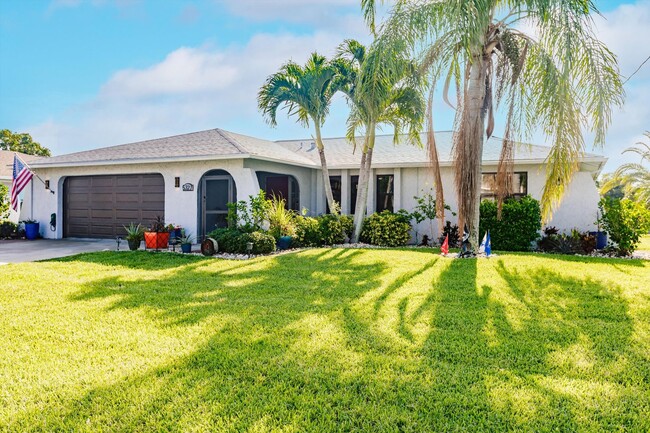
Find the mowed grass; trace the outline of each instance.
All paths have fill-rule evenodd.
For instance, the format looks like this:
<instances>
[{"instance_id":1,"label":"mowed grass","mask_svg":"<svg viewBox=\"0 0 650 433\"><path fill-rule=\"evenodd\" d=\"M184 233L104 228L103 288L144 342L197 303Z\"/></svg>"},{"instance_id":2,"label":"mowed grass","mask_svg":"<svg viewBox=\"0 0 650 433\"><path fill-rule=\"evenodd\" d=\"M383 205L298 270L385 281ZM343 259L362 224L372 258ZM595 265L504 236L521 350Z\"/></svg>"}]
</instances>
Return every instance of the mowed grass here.
<instances>
[{"instance_id":1,"label":"mowed grass","mask_svg":"<svg viewBox=\"0 0 650 433\"><path fill-rule=\"evenodd\" d=\"M650 235L646 235L641 237L639 244L637 247L637 250L644 251L650 251Z\"/></svg>"},{"instance_id":2,"label":"mowed grass","mask_svg":"<svg viewBox=\"0 0 650 433\"><path fill-rule=\"evenodd\" d=\"M480 260L450 260L422 250L367 250L317 249L241 262L147 252L95 253L55 261L4 266L0 289L0 431L130 432L135 431L220 432L309 432L354 431L378 432L475 431L650 431L650 261L511 254Z\"/></svg>"}]
</instances>

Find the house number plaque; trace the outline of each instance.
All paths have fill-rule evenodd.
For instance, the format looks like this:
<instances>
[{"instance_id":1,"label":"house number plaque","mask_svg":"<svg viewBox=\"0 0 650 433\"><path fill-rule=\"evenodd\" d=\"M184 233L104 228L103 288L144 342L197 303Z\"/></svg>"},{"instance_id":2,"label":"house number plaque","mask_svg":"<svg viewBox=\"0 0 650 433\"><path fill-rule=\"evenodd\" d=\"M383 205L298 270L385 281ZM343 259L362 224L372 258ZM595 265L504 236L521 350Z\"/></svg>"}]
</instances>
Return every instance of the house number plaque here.
<instances>
[{"instance_id":1,"label":"house number plaque","mask_svg":"<svg viewBox=\"0 0 650 433\"><path fill-rule=\"evenodd\" d=\"M182 187L182 191L194 191L194 185L190 183L184 183Z\"/></svg>"}]
</instances>

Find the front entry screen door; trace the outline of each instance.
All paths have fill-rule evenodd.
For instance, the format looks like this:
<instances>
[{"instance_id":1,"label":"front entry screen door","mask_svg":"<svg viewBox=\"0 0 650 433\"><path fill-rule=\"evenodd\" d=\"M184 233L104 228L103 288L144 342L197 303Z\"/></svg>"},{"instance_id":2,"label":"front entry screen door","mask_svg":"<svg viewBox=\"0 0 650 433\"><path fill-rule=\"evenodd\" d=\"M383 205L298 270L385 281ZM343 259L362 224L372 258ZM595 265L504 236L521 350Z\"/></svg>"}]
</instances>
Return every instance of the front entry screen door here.
<instances>
[{"instance_id":1,"label":"front entry screen door","mask_svg":"<svg viewBox=\"0 0 650 433\"><path fill-rule=\"evenodd\" d=\"M227 204L232 201L233 189L232 179L228 176L212 176L203 178L202 192L203 190L203 233L207 235L211 231L218 227L227 227L227 215L228 211Z\"/></svg>"}]
</instances>

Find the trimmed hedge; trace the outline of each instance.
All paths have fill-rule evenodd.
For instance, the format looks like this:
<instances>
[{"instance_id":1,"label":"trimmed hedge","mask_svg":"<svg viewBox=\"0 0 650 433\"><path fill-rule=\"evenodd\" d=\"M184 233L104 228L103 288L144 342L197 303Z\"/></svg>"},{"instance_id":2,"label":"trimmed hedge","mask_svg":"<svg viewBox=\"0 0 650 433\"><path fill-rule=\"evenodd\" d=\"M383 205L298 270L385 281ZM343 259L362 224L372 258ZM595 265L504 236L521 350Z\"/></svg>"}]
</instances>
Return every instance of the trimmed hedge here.
<instances>
[{"instance_id":1,"label":"trimmed hedge","mask_svg":"<svg viewBox=\"0 0 650 433\"><path fill-rule=\"evenodd\" d=\"M361 242L367 243L380 246L393 247L406 245L411 237L410 232L412 228L408 217L403 214L393 213L387 210L380 213L375 213L365 219L362 229L360 237Z\"/></svg>"},{"instance_id":2,"label":"trimmed hedge","mask_svg":"<svg viewBox=\"0 0 650 433\"><path fill-rule=\"evenodd\" d=\"M538 239L541 226L541 214L539 202L530 196L526 196L519 199L512 198L504 201L501 220L497 220L497 203L490 200L483 200L480 205L480 213L479 234L481 238L486 231L490 231L492 249L506 251L527 251L531 250L532 243Z\"/></svg>"},{"instance_id":3,"label":"trimmed hedge","mask_svg":"<svg viewBox=\"0 0 650 433\"><path fill-rule=\"evenodd\" d=\"M216 240L218 244L218 251L234 254L247 254L246 246L248 242L253 242L253 247L252 254L258 255L261 254L268 254L276 250L276 241L270 234L259 232L246 233L237 229L225 228L219 228L209 233L208 236Z\"/></svg>"}]
</instances>

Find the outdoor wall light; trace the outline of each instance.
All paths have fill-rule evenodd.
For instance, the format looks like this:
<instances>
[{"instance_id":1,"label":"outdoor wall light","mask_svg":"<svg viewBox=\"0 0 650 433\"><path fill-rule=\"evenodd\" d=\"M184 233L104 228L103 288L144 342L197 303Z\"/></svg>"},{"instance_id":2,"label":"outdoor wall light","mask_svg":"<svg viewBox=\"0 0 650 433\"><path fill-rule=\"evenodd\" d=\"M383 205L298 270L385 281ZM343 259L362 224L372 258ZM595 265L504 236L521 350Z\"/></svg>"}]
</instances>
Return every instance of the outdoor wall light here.
<instances>
[{"instance_id":1,"label":"outdoor wall light","mask_svg":"<svg viewBox=\"0 0 650 433\"><path fill-rule=\"evenodd\" d=\"M45 189L48 190L50 189L50 180L46 180L44 181L45 187Z\"/></svg>"},{"instance_id":2,"label":"outdoor wall light","mask_svg":"<svg viewBox=\"0 0 650 433\"><path fill-rule=\"evenodd\" d=\"M175 177L174 185L176 189L180 188L180 177Z\"/></svg>"}]
</instances>

